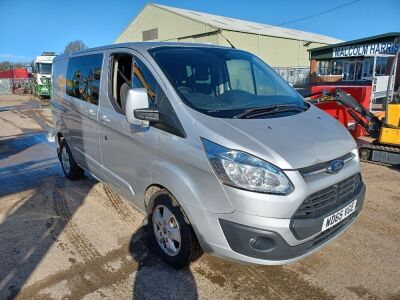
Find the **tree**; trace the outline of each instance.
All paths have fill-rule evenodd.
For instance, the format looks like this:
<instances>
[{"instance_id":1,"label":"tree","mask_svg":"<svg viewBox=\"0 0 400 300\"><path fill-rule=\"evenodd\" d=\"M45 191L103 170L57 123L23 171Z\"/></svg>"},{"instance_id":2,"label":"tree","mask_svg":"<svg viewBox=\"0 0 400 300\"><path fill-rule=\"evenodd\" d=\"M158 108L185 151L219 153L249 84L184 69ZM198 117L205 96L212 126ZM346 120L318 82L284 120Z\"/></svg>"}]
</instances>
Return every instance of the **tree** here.
<instances>
[{"instance_id":1,"label":"tree","mask_svg":"<svg viewBox=\"0 0 400 300\"><path fill-rule=\"evenodd\" d=\"M0 71L5 70L9 70L11 65L12 65L12 63L8 61L3 61L1 62L0 63Z\"/></svg>"},{"instance_id":2,"label":"tree","mask_svg":"<svg viewBox=\"0 0 400 300\"><path fill-rule=\"evenodd\" d=\"M65 54L70 54L73 52L84 49L87 49L88 47L85 43L80 40L76 40L67 44L63 52Z\"/></svg>"},{"instance_id":3,"label":"tree","mask_svg":"<svg viewBox=\"0 0 400 300\"><path fill-rule=\"evenodd\" d=\"M7 70L14 68L23 68L28 67L31 65L27 62L16 62L4 61L0 61L0 71Z\"/></svg>"}]
</instances>

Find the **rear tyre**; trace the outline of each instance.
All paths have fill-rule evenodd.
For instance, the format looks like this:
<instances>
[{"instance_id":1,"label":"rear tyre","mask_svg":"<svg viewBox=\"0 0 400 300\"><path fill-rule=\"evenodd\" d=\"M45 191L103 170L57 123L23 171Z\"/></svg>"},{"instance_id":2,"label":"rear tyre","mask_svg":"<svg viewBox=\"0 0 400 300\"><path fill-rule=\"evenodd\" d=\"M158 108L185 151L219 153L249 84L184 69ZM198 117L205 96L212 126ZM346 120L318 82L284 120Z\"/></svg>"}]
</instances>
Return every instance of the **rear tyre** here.
<instances>
[{"instance_id":1,"label":"rear tyre","mask_svg":"<svg viewBox=\"0 0 400 300\"><path fill-rule=\"evenodd\" d=\"M74 159L67 143L63 138L60 143L60 149L59 156L62 168L63 171L66 177L71 180L76 180L80 179L84 177L84 170L77 165Z\"/></svg>"},{"instance_id":2,"label":"rear tyre","mask_svg":"<svg viewBox=\"0 0 400 300\"><path fill-rule=\"evenodd\" d=\"M202 251L195 234L190 224L185 219L183 212L171 194L164 190L154 193L150 203L153 203L152 211L148 218L148 229L150 234L150 238L158 255L166 262L176 269L180 269L188 266L193 261L202 255Z\"/></svg>"}]
</instances>

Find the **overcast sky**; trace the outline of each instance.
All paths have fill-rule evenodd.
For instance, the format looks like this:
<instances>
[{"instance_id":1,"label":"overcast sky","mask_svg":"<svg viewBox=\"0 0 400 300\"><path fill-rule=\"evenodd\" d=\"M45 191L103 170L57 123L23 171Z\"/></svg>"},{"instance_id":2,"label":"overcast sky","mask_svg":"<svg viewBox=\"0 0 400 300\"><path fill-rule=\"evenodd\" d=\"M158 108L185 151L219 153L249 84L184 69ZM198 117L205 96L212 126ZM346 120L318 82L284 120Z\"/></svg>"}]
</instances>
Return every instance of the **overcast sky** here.
<instances>
[{"instance_id":1,"label":"overcast sky","mask_svg":"<svg viewBox=\"0 0 400 300\"><path fill-rule=\"evenodd\" d=\"M0 0L0 61L8 60L13 61L30 61L44 51L62 52L66 44L73 40L80 39L90 47L111 44L140 11L148 1L132 0L34 0L30 1L16 0ZM322 14L320 13L353 1L349 0L331 0L327 1L315 0L263 0L172 0L168 1L158 0L156 3L236 18L273 25L285 23L315 14L320 15L285 25L287 27L326 35L345 40L350 40L389 32L400 31L400 0L360 0L347 6Z\"/></svg>"}]
</instances>

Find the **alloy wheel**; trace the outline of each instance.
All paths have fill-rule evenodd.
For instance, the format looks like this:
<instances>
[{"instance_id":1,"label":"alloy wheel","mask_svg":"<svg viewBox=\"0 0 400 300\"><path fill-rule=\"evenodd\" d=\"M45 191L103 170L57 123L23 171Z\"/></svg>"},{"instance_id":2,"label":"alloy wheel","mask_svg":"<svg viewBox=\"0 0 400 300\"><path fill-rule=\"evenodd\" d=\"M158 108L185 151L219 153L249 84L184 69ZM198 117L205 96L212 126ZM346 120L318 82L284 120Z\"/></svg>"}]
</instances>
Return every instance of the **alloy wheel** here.
<instances>
[{"instance_id":1,"label":"alloy wheel","mask_svg":"<svg viewBox=\"0 0 400 300\"><path fill-rule=\"evenodd\" d=\"M170 256L174 256L178 254L180 250L181 244L181 235L179 225L177 220L175 216L166 206L162 205L157 205L154 210L152 219L153 223L153 228L155 236L159 246L164 252Z\"/></svg>"}]
</instances>

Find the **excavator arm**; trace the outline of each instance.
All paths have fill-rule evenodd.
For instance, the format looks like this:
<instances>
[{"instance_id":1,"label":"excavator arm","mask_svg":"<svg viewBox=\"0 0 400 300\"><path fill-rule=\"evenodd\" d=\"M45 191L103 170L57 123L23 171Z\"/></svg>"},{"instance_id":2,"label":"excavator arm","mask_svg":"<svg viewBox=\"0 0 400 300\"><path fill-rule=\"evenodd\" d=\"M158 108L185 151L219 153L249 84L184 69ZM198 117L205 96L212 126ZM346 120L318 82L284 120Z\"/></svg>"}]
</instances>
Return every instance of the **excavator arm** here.
<instances>
[{"instance_id":1,"label":"excavator arm","mask_svg":"<svg viewBox=\"0 0 400 300\"><path fill-rule=\"evenodd\" d=\"M310 96L315 96L322 95L317 99L311 101L313 102L322 103L320 102L334 101L345 108L345 109L359 125L363 127L370 136L376 140L372 143L363 143L359 144L360 159L367 162L385 165L389 165L395 167L400 167L400 148L397 146L381 144L379 142L381 131L385 129L391 128L391 125L385 124L385 120L377 117L355 100L351 95L340 89L336 88L337 89L325 90L313 94Z\"/></svg>"},{"instance_id":2,"label":"excavator arm","mask_svg":"<svg viewBox=\"0 0 400 300\"><path fill-rule=\"evenodd\" d=\"M373 138L378 138L383 124L382 120L381 120L367 109L365 108L350 95L352 94L347 93L341 89L337 88L335 93L333 96L334 101L339 103L344 106L346 110L354 119L358 124L364 128L369 135Z\"/></svg>"},{"instance_id":3,"label":"excavator arm","mask_svg":"<svg viewBox=\"0 0 400 300\"><path fill-rule=\"evenodd\" d=\"M319 102L334 101L343 106L345 109L353 118L359 125L363 127L370 136L375 139L379 137L380 131L383 125L382 121L359 103L348 93L344 91L339 88L332 90L322 90L319 94L323 96L314 101ZM313 94L314 96L317 94Z\"/></svg>"}]
</instances>

